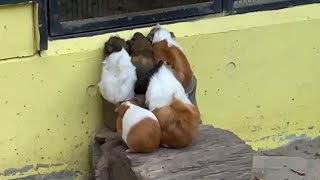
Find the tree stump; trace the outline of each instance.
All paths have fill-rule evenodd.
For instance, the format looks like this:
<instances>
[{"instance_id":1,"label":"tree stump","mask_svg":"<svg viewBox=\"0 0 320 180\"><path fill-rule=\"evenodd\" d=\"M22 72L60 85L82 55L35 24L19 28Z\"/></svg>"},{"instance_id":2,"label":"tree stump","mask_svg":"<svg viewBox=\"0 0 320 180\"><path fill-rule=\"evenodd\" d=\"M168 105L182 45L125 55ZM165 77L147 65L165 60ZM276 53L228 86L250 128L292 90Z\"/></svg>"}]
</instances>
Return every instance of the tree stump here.
<instances>
[{"instance_id":1,"label":"tree stump","mask_svg":"<svg viewBox=\"0 0 320 180\"><path fill-rule=\"evenodd\" d=\"M252 159L253 151L251 147L231 132L213 127L209 125L200 125L199 133L191 146L181 149L176 149L160 148L153 153L145 154L133 154L124 152L127 148L116 133L112 132L108 129L102 129L97 132L93 148L93 166L95 174L97 180L136 180L159 179L172 180L215 179L220 180L224 179L237 180L249 180L251 176Z\"/></svg>"}]
</instances>

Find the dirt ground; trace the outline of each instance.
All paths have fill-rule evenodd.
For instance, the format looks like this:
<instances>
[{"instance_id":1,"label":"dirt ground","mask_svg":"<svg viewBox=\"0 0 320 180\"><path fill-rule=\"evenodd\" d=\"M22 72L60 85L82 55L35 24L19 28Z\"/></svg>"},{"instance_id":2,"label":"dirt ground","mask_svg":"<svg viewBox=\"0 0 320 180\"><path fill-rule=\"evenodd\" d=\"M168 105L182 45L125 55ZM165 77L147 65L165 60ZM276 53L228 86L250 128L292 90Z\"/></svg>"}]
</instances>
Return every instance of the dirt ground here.
<instances>
[{"instance_id":1,"label":"dirt ground","mask_svg":"<svg viewBox=\"0 0 320 180\"><path fill-rule=\"evenodd\" d=\"M252 180L320 180L320 137L310 140L299 140L289 144L289 145L272 150L256 152L253 157L252 176Z\"/></svg>"}]
</instances>

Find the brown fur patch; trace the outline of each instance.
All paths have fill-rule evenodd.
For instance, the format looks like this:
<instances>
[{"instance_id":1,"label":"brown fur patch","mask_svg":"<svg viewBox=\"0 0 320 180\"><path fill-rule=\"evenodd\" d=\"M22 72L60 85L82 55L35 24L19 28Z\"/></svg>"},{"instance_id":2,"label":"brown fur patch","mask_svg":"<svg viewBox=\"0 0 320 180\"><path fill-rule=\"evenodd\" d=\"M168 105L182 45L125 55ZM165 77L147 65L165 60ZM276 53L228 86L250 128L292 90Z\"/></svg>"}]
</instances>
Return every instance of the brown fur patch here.
<instances>
[{"instance_id":1,"label":"brown fur patch","mask_svg":"<svg viewBox=\"0 0 320 180\"><path fill-rule=\"evenodd\" d=\"M138 100L134 98L130 100L128 100L128 101L133 104L136 105L138 105Z\"/></svg>"},{"instance_id":2,"label":"brown fur patch","mask_svg":"<svg viewBox=\"0 0 320 180\"><path fill-rule=\"evenodd\" d=\"M200 119L199 111L195 105L189 104L185 104L173 97L173 101L170 106L168 106L156 109L153 111L156 116L157 117L161 127L161 144L167 146L171 148L182 148L187 146L191 144L193 139L197 133L198 128Z\"/></svg>"},{"instance_id":3,"label":"brown fur patch","mask_svg":"<svg viewBox=\"0 0 320 180\"><path fill-rule=\"evenodd\" d=\"M123 105L125 104L120 104L119 106L118 104L115 110L117 113L118 111L118 116L116 120L116 130L118 135L122 138L122 121L125 114L129 107L130 106Z\"/></svg>"},{"instance_id":4,"label":"brown fur patch","mask_svg":"<svg viewBox=\"0 0 320 180\"><path fill-rule=\"evenodd\" d=\"M191 81L193 72L192 71L189 63L186 57L180 49L174 46L170 47L169 48L167 42L168 41L164 40L153 44L153 50L156 63L160 61L161 60L166 61L166 63L175 71L173 71L175 75L178 80L184 86L182 87L187 87Z\"/></svg>"},{"instance_id":5,"label":"brown fur patch","mask_svg":"<svg viewBox=\"0 0 320 180\"><path fill-rule=\"evenodd\" d=\"M135 93L138 94L145 94L150 78L150 73L149 73L153 68L155 65L153 50L151 43L144 35L139 32L138 32L136 33L135 33L131 40L127 41L128 45L132 63L136 67L137 81L135 85Z\"/></svg>"},{"instance_id":6,"label":"brown fur patch","mask_svg":"<svg viewBox=\"0 0 320 180\"><path fill-rule=\"evenodd\" d=\"M141 121L132 127L129 132L128 135L127 143L130 150L130 152L139 153L147 153L155 151L159 146L160 144L161 132L160 127L158 122L150 118L146 118Z\"/></svg>"},{"instance_id":7,"label":"brown fur patch","mask_svg":"<svg viewBox=\"0 0 320 180\"><path fill-rule=\"evenodd\" d=\"M126 48L125 49L129 54L129 48L125 40L119 37L115 37L116 36L109 38L109 39L105 44L105 56L109 56L111 54L115 52L117 52L121 51L122 48Z\"/></svg>"}]
</instances>

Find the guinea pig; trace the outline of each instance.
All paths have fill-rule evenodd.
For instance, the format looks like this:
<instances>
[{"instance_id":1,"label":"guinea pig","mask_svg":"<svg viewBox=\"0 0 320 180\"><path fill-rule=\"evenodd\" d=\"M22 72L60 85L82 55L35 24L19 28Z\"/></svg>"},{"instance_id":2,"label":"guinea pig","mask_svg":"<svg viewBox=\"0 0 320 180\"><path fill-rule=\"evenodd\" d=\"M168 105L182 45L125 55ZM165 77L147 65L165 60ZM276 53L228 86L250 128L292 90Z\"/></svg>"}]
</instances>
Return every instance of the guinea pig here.
<instances>
[{"instance_id":1,"label":"guinea pig","mask_svg":"<svg viewBox=\"0 0 320 180\"><path fill-rule=\"evenodd\" d=\"M118 117L116 121L116 127L118 135L122 138L129 148L126 152L135 153L147 153L155 151L160 145L161 131L159 123L155 115L150 111L141 107L137 106L134 102L126 101L117 106L115 111L118 112Z\"/></svg>"},{"instance_id":2,"label":"guinea pig","mask_svg":"<svg viewBox=\"0 0 320 180\"><path fill-rule=\"evenodd\" d=\"M131 57L131 61L136 68L137 80L136 84L135 85L135 93L138 94L145 94L150 78L150 74L149 72L151 71L155 64L151 42L142 33L138 32L137 32L133 35L132 39L127 41L127 43L129 47L129 53Z\"/></svg>"},{"instance_id":3,"label":"guinea pig","mask_svg":"<svg viewBox=\"0 0 320 180\"><path fill-rule=\"evenodd\" d=\"M158 119L161 127L161 145L166 147L173 148L182 148L187 146L191 144L193 140L197 133L200 120L200 115L199 111L197 107L191 103L186 94L184 89L173 73L171 68L162 61L158 61L160 62L155 66L159 66L158 70L151 78L146 94L146 103L149 110L153 112Z\"/></svg>"},{"instance_id":4,"label":"guinea pig","mask_svg":"<svg viewBox=\"0 0 320 180\"><path fill-rule=\"evenodd\" d=\"M137 78L135 70L135 66L132 64L131 59L126 48L128 49L126 43L123 39L114 36L107 41L105 45L105 50L106 58L102 63L102 67L101 80L98 84L102 97L111 103L115 104L134 98L134 88Z\"/></svg>"},{"instance_id":5,"label":"guinea pig","mask_svg":"<svg viewBox=\"0 0 320 180\"><path fill-rule=\"evenodd\" d=\"M161 25L159 23L151 29L147 36L147 37L151 43L153 40L154 33L160 29L161 29ZM171 36L171 37L175 39L176 38L173 32L169 32Z\"/></svg>"},{"instance_id":6,"label":"guinea pig","mask_svg":"<svg viewBox=\"0 0 320 180\"><path fill-rule=\"evenodd\" d=\"M191 67L186 57L182 51L182 48L175 39L174 35L159 25L156 26L156 27L152 29L148 36L153 39L152 40L152 44L155 61L156 63L162 60L166 61L172 68L176 77L183 86L185 89L191 82L193 73L191 69Z\"/></svg>"},{"instance_id":7,"label":"guinea pig","mask_svg":"<svg viewBox=\"0 0 320 180\"><path fill-rule=\"evenodd\" d=\"M116 35L111 36L107 42L105 42L104 51L106 57L115 52L118 52L122 50L123 47L129 54L129 48L125 40L121 38L116 34Z\"/></svg>"}]
</instances>

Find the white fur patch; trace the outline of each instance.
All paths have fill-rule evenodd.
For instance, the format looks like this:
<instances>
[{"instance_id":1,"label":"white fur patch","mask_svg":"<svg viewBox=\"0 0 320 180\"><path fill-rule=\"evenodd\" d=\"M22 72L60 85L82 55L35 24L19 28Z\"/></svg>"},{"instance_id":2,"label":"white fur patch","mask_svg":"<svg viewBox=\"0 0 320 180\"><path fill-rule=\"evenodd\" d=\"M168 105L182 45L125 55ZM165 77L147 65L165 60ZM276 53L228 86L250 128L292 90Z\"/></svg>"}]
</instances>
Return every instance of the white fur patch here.
<instances>
[{"instance_id":1,"label":"white fur patch","mask_svg":"<svg viewBox=\"0 0 320 180\"><path fill-rule=\"evenodd\" d=\"M131 58L127 52L123 47L122 50L118 52L113 53L106 58L102 63L102 69L101 80L98 85L99 85L100 91L104 99L114 104L127 100L134 98L134 86L137 79L135 67L131 62Z\"/></svg>"},{"instance_id":2,"label":"white fur patch","mask_svg":"<svg viewBox=\"0 0 320 180\"><path fill-rule=\"evenodd\" d=\"M172 37L171 36L170 32L163 28L160 28L159 30L154 33L152 44L153 42L153 44L159 42L163 40L166 40L168 44L169 47L174 46L180 49L181 51L182 49L182 48L174 38Z\"/></svg>"},{"instance_id":3,"label":"white fur patch","mask_svg":"<svg viewBox=\"0 0 320 180\"><path fill-rule=\"evenodd\" d=\"M187 104L191 104L191 102L188 98L183 87L179 81L176 78L173 73L171 69L164 65L162 65L157 73L152 76L150 80L149 85L146 92L146 103L148 106L150 111L153 111L154 109L163 107L168 105L171 104L173 96L178 99Z\"/></svg>"},{"instance_id":4,"label":"white fur patch","mask_svg":"<svg viewBox=\"0 0 320 180\"><path fill-rule=\"evenodd\" d=\"M156 121L158 122L157 118L156 117L152 112L148 110L133 104L132 103L127 101L128 102L124 102L125 105L129 106L123 118L122 123L123 128L122 135L123 140L127 143L128 134L131 128L135 125L141 121L146 118L151 118Z\"/></svg>"}]
</instances>

